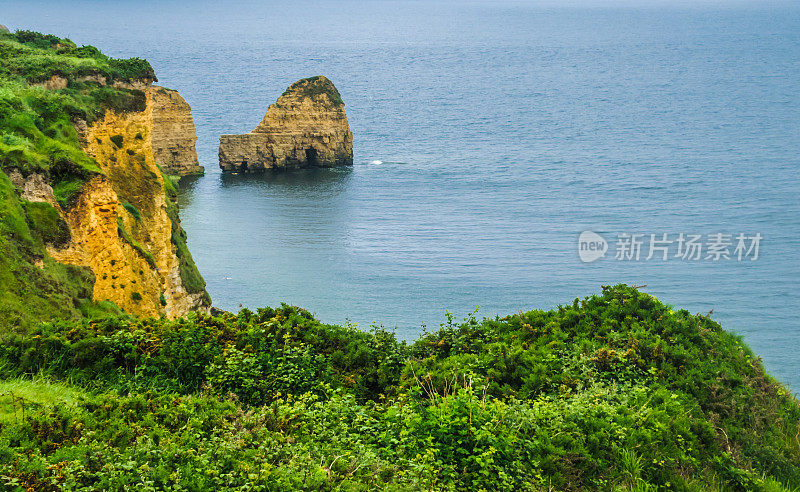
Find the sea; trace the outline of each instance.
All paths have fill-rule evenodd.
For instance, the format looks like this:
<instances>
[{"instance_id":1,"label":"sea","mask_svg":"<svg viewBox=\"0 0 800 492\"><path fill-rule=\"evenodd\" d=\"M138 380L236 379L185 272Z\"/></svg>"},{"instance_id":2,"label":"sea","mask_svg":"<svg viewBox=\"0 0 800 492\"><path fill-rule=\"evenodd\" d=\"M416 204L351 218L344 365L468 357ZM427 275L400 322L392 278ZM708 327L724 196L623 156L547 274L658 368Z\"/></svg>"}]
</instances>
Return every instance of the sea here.
<instances>
[{"instance_id":1,"label":"sea","mask_svg":"<svg viewBox=\"0 0 800 492\"><path fill-rule=\"evenodd\" d=\"M797 392L800 388L800 7L796 2L494 1L175 1L0 1L0 24L49 33L98 47L110 56L147 58L156 70L160 85L178 90L192 107L198 135L197 151L206 175L181 182L181 216L191 250L216 307L234 311L288 303L308 309L325 322L357 324L362 330L381 325L409 342L446 321L448 312L460 319L475 311L486 318L551 307L601 292L602 285L629 283L675 307L708 315L746 340L774 376ZM327 75L340 91L355 138L353 167L272 172L257 176L221 174L217 154L219 134L250 132L268 108L293 81L313 75Z\"/></svg>"}]
</instances>

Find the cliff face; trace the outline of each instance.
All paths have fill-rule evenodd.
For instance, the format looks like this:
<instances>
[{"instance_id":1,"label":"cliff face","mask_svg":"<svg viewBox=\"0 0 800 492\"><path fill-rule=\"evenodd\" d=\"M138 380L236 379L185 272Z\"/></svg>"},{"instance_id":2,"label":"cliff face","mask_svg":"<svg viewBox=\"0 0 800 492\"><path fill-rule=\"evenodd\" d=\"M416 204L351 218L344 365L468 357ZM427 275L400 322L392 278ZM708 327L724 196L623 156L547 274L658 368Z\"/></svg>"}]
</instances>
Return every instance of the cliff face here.
<instances>
[{"instance_id":1,"label":"cliff face","mask_svg":"<svg viewBox=\"0 0 800 492\"><path fill-rule=\"evenodd\" d=\"M271 168L326 167L353 165L353 135L349 126L340 94L331 81L321 75L299 81L291 85L275 103L271 105L262 121L251 133L242 135L224 135L220 137L219 156L221 169L231 171L257 171Z\"/></svg>"},{"instance_id":2,"label":"cliff face","mask_svg":"<svg viewBox=\"0 0 800 492\"><path fill-rule=\"evenodd\" d=\"M170 175L181 176L204 174L204 167L199 165L196 149L196 130L190 106L178 92L158 86L152 86L153 79L139 79L127 82L114 81L110 85L117 88L142 91L146 94L149 109L148 116L151 120L152 130L149 135L150 142L155 160L165 173ZM70 81L81 83L89 82L109 86L104 77L98 75L78 77L71 79L55 74L48 80L37 85L49 90L61 90L67 88Z\"/></svg>"},{"instance_id":3,"label":"cliff face","mask_svg":"<svg viewBox=\"0 0 800 492\"><path fill-rule=\"evenodd\" d=\"M153 123L151 135L151 146L153 150L155 160L166 173L181 176L203 174L204 168L199 165L195 144L197 140L196 130L190 107L178 92L158 87L153 87L146 92L152 105L152 117Z\"/></svg>"},{"instance_id":4,"label":"cliff face","mask_svg":"<svg viewBox=\"0 0 800 492\"><path fill-rule=\"evenodd\" d=\"M170 106L163 103L165 97L175 102L175 93L163 92L159 87L146 90L147 102L145 111L119 114L107 110L104 118L83 129L80 136L85 152L96 160L103 174L94 177L84 184L73 205L63 213L71 234L71 241L64 247L48 246L48 252L57 262L88 267L96 277L93 296L96 301L110 300L129 313L146 316L180 316L193 309L207 310L211 303L185 245L185 236L180 226L172 183L166 180L156 165L158 155L152 143L159 140L159 120ZM188 155L176 154L174 162L192 162L194 145Z\"/></svg>"},{"instance_id":5,"label":"cliff face","mask_svg":"<svg viewBox=\"0 0 800 492\"><path fill-rule=\"evenodd\" d=\"M169 175L182 175L201 171L194 148L196 139L190 108L176 92L152 86L157 76L147 60L110 58L91 46L78 47L70 40L31 31L19 31L14 34L0 33L0 95L0 277L0 330L28 330L45 320L92 318L125 311L134 315L176 317L194 309L209 310L210 302L203 279L193 263L179 219L176 188Z\"/></svg>"}]
</instances>

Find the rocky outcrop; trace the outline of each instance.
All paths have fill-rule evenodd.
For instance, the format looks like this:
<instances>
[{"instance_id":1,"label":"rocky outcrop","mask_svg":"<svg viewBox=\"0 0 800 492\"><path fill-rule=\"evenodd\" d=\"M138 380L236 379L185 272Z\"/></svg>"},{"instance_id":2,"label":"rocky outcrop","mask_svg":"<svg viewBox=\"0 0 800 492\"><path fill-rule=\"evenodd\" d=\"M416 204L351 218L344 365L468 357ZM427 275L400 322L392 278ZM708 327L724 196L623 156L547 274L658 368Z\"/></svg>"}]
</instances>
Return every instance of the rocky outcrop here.
<instances>
[{"instance_id":1,"label":"rocky outcrop","mask_svg":"<svg viewBox=\"0 0 800 492\"><path fill-rule=\"evenodd\" d=\"M49 204L58 210L61 210L55 196L53 189L42 174L35 173L30 175L26 178L17 170L12 170L8 176L14 186L20 190L20 198L27 201L34 202L44 202Z\"/></svg>"},{"instance_id":2,"label":"rocky outcrop","mask_svg":"<svg viewBox=\"0 0 800 492\"><path fill-rule=\"evenodd\" d=\"M154 87L148 91L148 96L153 106L152 114L153 124L151 136L151 143L155 160L166 173L181 176L203 174L204 168L199 165L196 149L196 129L189 105L178 92L158 87Z\"/></svg>"},{"instance_id":3,"label":"rocky outcrop","mask_svg":"<svg viewBox=\"0 0 800 492\"><path fill-rule=\"evenodd\" d=\"M185 246L185 235L180 226L174 194L158 167L153 142L157 140L156 122L163 117L157 114L174 103L164 104L164 98L174 102L174 95L161 93L156 87L147 91L146 111L118 114L107 110L104 118L87 127L79 128L85 152L95 159L102 172L85 183L74 203L63 215L70 228L71 241L63 247L48 246L48 253L58 262L90 268L96 277L93 296L97 301L110 300L127 312L142 316L181 316L192 310L209 311L210 301L202 280Z\"/></svg>"},{"instance_id":4,"label":"rocky outcrop","mask_svg":"<svg viewBox=\"0 0 800 492\"><path fill-rule=\"evenodd\" d=\"M0 33L10 33L10 30L4 25L0 24Z\"/></svg>"},{"instance_id":5,"label":"rocky outcrop","mask_svg":"<svg viewBox=\"0 0 800 492\"><path fill-rule=\"evenodd\" d=\"M227 171L257 171L274 168L325 167L353 165L353 135L349 126L340 94L331 81L323 76L316 76L295 82L269 108L261 123L250 134L236 135L221 135L219 153L220 167Z\"/></svg>"},{"instance_id":6,"label":"rocky outcrop","mask_svg":"<svg viewBox=\"0 0 800 492\"><path fill-rule=\"evenodd\" d=\"M152 85L154 79L146 78L133 80L127 82L115 81L111 84L116 88L145 91L152 121L152 130L149 135L151 146L156 163L168 174L178 176L204 174L204 167L199 165L196 149L196 129L189 105L180 94L176 91ZM49 90L61 90L67 87L70 79L55 74L46 81L37 85ZM87 82L108 85L103 75L89 75L75 78L75 82Z\"/></svg>"}]
</instances>

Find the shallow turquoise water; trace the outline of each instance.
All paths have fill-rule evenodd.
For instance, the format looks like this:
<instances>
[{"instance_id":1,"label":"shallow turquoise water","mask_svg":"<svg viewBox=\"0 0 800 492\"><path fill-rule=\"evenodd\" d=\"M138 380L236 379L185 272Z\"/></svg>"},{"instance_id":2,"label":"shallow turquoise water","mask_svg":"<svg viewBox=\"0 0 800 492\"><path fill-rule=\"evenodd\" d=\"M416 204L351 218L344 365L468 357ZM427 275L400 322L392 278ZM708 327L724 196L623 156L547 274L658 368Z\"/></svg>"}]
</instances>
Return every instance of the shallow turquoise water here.
<instances>
[{"instance_id":1,"label":"shallow turquoise water","mask_svg":"<svg viewBox=\"0 0 800 492\"><path fill-rule=\"evenodd\" d=\"M711 315L729 329L741 333L780 379L799 389L800 198L800 10L788 4L685 7L584 6L557 7L521 2L294 2L290 6L261 2L231 4L167 2L5 2L0 23L60 34L118 56L142 56L152 62L164 86L178 89L193 107L205 177L185 183L182 215L191 248L217 307L233 309L292 302L331 322L383 323L408 340L443 321L446 308L461 317L478 306L484 315L550 307L600 290L602 283L648 284L645 290L674 305ZM268 105L294 80L319 73L330 77L341 91L355 137L355 166L350 169L297 171L253 177L219 175L216 154L218 134L247 132L259 122ZM617 233L763 234L758 261L615 261L612 256L587 265L578 259L576 239L582 230L597 231L611 242Z\"/></svg>"}]
</instances>

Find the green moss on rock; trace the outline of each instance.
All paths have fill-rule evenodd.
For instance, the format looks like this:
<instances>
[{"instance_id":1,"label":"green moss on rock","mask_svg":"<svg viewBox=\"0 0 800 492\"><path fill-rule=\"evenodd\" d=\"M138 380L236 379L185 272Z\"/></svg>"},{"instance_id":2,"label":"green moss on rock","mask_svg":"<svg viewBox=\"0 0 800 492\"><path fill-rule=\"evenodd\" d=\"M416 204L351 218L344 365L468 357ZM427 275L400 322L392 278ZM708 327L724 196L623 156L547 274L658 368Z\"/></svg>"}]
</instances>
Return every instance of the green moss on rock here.
<instances>
[{"instance_id":1,"label":"green moss on rock","mask_svg":"<svg viewBox=\"0 0 800 492\"><path fill-rule=\"evenodd\" d=\"M70 237L69 227L60 215L58 210L48 203L42 202L29 202L23 201L22 204L26 214L29 227L33 236L40 239L45 244L50 244L57 247L62 247L69 243Z\"/></svg>"},{"instance_id":2,"label":"green moss on rock","mask_svg":"<svg viewBox=\"0 0 800 492\"><path fill-rule=\"evenodd\" d=\"M285 90L282 96L293 94L302 97L314 97L321 94L327 95L331 102L338 106L343 106L344 103L339 92L330 80L323 76L319 75L313 77L302 79L294 83Z\"/></svg>"}]
</instances>

